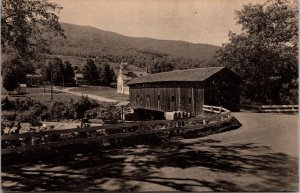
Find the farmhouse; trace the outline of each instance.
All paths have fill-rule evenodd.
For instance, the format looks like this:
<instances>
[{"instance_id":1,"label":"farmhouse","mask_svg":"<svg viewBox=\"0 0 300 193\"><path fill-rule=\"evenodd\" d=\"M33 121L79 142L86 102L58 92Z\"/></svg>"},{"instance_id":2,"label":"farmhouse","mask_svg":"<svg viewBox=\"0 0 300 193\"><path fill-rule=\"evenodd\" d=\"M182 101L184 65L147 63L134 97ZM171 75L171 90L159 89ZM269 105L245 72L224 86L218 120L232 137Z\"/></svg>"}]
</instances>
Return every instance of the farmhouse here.
<instances>
[{"instance_id":1,"label":"farmhouse","mask_svg":"<svg viewBox=\"0 0 300 193\"><path fill-rule=\"evenodd\" d=\"M25 84L19 84L17 88L14 90L12 94L21 95L22 94L26 94L27 92L27 85Z\"/></svg>"},{"instance_id":2,"label":"farmhouse","mask_svg":"<svg viewBox=\"0 0 300 193\"><path fill-rule=\"evenodd\" d=\"M37 87L43 84L43 82L42 75L40 74L27 74L26 77L26 81L27 87Z\"/></svg>"},{"instance_id":3,"label":"farmhouse","mask_svg":"<svg viewBox=\"0 0 300 193\"><path fill-rule=\"evenodd\" d=\"M117 79L117 93L122 94L129 94L129 88L127 84L128 82L134 78L135 78L147 75L147 72L135 71L130 71L126 69L127 63L123 63L123 61L120 65L120 67Z\"/></svg>"},{"instance_id":4,"label":"farmhouse","mask_svg":"<svg viewBox=\"0 0 300 193\"><path fill-rule=\"evenodd\" d=\"M88 83L86 82L88 81L84 80L84 77L82 73L76 73L74 78L76 86L77 85L84 85Z\"/></svg>"},{"instance_id":5,"label":"farmhouse","mask_svg":"<svg viewBox=\"0 0 300 193\"><path fill-rule=\"evenodd\" d=\"M159 73L133 79L127 83L130 89L130 101L134 109L140 109L163 112L181 111L189 113L193 116L199 115L203 113L202 109L204 104L208 105L221 106L233 111L239 111L239 91L240 77L226 67L208 67L206 68L200 68L184 70L178 70L167 72Z\"/></svg>"}]
</instances>

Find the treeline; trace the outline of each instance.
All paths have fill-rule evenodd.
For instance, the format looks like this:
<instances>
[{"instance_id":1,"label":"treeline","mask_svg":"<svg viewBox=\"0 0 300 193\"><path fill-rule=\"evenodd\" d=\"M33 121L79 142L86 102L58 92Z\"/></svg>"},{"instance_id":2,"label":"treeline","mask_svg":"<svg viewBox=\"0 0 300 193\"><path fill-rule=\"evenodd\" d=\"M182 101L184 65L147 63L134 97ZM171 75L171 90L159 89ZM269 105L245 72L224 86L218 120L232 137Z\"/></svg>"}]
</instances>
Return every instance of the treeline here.
<instances>
[{"instance_id":1,"label":"treeline","mask_svg":"<svg viewBox=\"0 0 300 193\"><path fill-rule=\"evenodd\" d=\"M138 67L143 68L149 67L155 63L159 62L160 63L167 63L173 65L175 69L183 69L203 67L212 66L217 66L219 65L213 58L209 60L201 60L193 58L174 57L164 53L153 51L148 51L146 50L134 52L136 51L130 52L117 53L112 54L106 53L98 54L100 53L87 52L81 48L73 50L75 48L68 48L71 50L52 51L52 54L71 56L86 58L92 58L97 63L116 63L127 62Z\"/></svg>"},{"instance_id":2,"label":"treeline","mask_svg":"<svg viewBox=\"0 0 300 193\"><path fill-rule=\"evenodd\" d=\"M93 60L91 59L87 59L87 61L85 65L84 65L82 69L83 79L87 81L89 85L102 85L106 86L110 84L111 82L115 81L115 75L114 71L110 66L109 64L105 63L97 66Z\"/></svg>"},{"instance_id":3,"label":"treeline","mask_svg":"<svg viewBox=\"0 0 300 193\"><path fill-rule=\"evenodd\" d=\"M75 85L75 73L82 73L83 76L81 82L82 80L85 84L92 85L108 85L115 80L115 74L113 70L110 65L106 63L98 65L95 64L94 60L88 58L82 68L75 66L73 67L71 63L67 60L63 62L60 58L54 58L49 60L46 64L42 65L41 72L44 82L51 82L55 85L67 86L71 86Z\"/></svg>"},{"instance_id":4,"label":"treeline","mask_svg":"<svg viewBox=\"0 0 300 193\"><path fill-rule=\"evenodd\" d=\"M68 61L64 61L64 62L59 58L53 58L55 59L51 59L48 63L43 65L41 69L41 71L42 77L44 82L48 82L48 83L52 82L54 85L69 86L74 86L75 84L75 73L71 63Z\"/></svg>"}]
</instances>

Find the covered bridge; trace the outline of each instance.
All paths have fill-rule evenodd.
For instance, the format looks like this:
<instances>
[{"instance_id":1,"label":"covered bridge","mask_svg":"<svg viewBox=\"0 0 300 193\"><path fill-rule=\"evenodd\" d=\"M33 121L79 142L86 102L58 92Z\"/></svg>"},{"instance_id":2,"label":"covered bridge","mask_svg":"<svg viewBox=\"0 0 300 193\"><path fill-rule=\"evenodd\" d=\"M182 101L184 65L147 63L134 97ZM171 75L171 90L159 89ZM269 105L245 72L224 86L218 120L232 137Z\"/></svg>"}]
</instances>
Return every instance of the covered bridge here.
<instances>
[{"instance_id":1,"label":"covered bridge","mask_svg":"<svg viewBox=\"0 0 300 193\"><path fill-rule=\"evenodd\" d=\"M130 101L134 109L143 109L163 112L182 111L191 113L191 115L195 116L203 113L203 104L208 105L222 106L232 111L239 111L239 91L240 77L235 73L225 67L208 67L206 68L199 68L183 70L178 70L153 74L146 76L133 79L128 83L130 94Z\"/></svg>"}]
</instances>

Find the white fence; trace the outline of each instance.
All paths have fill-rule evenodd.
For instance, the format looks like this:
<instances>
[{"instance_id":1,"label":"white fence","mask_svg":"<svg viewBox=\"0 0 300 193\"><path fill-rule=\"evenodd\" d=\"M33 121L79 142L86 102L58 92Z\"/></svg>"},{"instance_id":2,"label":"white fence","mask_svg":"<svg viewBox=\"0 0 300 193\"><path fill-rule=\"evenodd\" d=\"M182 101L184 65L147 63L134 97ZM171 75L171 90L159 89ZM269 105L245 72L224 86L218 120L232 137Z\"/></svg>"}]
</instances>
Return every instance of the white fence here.
<instances>
[{"instance_id":1,"label":"white fence","mask_svg":"<svg viewBox=\"0 0 300 193\"><path fill-rule=\"evenodd\" d=\"M298 105L246 105L242 108L246 110L252 110L250 111L261 113L298 113Z\"/></svg>"},{"instance_id":2,"label":"white fence","mask_svg":"<svg viewBox=\"0 0 300 193\"><path fill-rule=\"evenodd\" d=\"M219 114L229 114L230 116L230 112L229 110L224 108L220 106L221 107L207 105L203 105L203 111L206 112L214 113Z\"/></svg>"}]
</instances>

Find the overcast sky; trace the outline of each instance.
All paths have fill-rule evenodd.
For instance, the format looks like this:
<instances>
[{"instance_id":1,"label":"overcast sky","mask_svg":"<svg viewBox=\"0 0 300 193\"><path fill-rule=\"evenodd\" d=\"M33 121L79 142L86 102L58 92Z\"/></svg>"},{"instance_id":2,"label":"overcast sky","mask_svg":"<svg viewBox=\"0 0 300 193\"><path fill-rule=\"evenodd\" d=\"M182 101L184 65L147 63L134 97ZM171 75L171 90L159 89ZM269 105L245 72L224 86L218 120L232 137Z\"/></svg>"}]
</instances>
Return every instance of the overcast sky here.
<instances>
[{"instance_id":1,"label":"overcast sky","mask_svg":"<svg viewBox=\"0 0 300 193\"><path fill-rule=\"evenodd\" d=\"M59 14L61 22L83 25L89 25L104 30L119 33L123 35L135 37L149 37L158 39L179 40L187 41L195 43L204 43L218 45L228 41L228 34L229 30L236 32L240 31L240 27L235 25L234 14L234 10L240 10L244 4L259 2L263 4L264 0L54 0L64 8Z\"/></svg>"}]
</instances>

